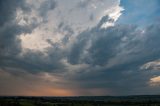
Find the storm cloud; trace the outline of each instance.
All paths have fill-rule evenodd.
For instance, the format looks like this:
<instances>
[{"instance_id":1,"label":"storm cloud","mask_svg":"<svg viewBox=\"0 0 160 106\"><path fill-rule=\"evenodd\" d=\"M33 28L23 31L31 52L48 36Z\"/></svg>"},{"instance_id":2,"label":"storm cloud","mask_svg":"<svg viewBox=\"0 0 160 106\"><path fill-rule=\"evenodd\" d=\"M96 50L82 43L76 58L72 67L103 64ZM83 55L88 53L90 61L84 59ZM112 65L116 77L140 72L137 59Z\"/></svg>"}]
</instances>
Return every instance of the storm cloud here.
<instances>
[{"instance_id":1,"label":"storm cloud","mask_svg":"<svg viewBox=\"0 0 160 106\"><path fill-rule=\"evenodd\" d=\"M68 95L122 95L145 94L155 94L159 93L159 71L160 47L159 49L160 41L160 25L159 21L149 25L149 24L142 28L137 25L127 24L114 24L105 28L101 26L105 23L110 22L115 19L111 17L110 12L101 16L99 20L95 19L85 25L78 24L89 19L90 13L86 15L86 19L79 20L79 16L75 21L74 11L82 15L81 10L79 13L80 8L92 9L93 5L96 1L91 2L87 1L75 2L71 9L66 6L66 7L62 8L65 2L53 0L42 1L38 1L39 4L32 3L32 0L28 1L6 0L4 1L0 1L0 14L4 17L0 17L0 63L0 95L61 95L59 96ZM105 9L115 9L115 13L117 12L121 12L117 6L120 6L119 1L114 0L110 3L113 7ZM98 5L104 5L104 3L109 6L109 2L100 1ZM65 13L57 15L57 10L60 14L64 8ZM73 22L69 17L74 15ZM106 10L101 8L98 12L93 15L97 15L100 10ZM67 19L62 19L64 14ZM54 21L55 17L61 18ZM20 85L18 91L16 85ZM44 22L45 18L48 21ZM71 4L68 4L70 8ZM117 17L120 17L118 13ZM75 10L71 10L75 8Z\"/></svg>"}]
</instances>

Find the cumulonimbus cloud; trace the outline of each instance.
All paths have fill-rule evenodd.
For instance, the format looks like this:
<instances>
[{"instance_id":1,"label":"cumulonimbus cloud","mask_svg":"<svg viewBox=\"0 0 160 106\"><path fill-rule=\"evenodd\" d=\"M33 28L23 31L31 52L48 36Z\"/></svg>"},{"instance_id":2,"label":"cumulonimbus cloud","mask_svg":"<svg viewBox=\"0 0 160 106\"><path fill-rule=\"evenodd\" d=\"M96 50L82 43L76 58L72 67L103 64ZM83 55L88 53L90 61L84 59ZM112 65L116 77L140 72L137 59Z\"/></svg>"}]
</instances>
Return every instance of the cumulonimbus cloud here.
<instances>
[{"instance_id":1,"label":"cumulonimbus cloud","mask_svg":"<svg viewBox=\"0 0 160 106\"><path fill-rule=\"evenodd\" d=\"M0 6L0 10L5 18L0 18L0 22L2 25L0 28L0 37L2 41L0 44L0 67L2 74L0 81L2 84L0 94L5 94L11 85L4 86L5 82L8 83L15 78L16 78L12 83L19 84L23 83L22 94L25 94L25 87L29 90L39 90L36 86L40 87L47 86L50 92L52 92L52 88L56 90L59 88L67 95L81 95L79 94L90 95L107 94L116 95L141 94L146 93L158 92L157 87L152 89L148 83L153 77L155 73L152 68L151 72L143 70L142 66L144 66L149 62L157 60L160 58L159 39L160 24L158 23L141 28L135 25L121 25L116 24L109 26L106 28L102 28L102 25L107 22L113 22L109 15L99 11L109 9L113 6L119 6L119 1L113 0L109 1L100 1L96 4L97 0L85 2L83 0L80 2L74 1L74 4L66 4L66 1L62 0L61 1L57 0L41 1L38 0L39 4L34 4L32 0L27 1L27 3L23 2L19 2L16 0L12 1L14 5L9 4L12 2L8 1L0 1L0 4L11 5L7 12L6 7ZM107 5L108 7L98 9L97 5ZM32 81L35 88L31 89L29 85ZM84 19L80 20L81 16L85 13ZM16 87L9 93L17 91ZM25 15L30 13L31 17L30 17ZM22 82L17 79L18 78L23 79ZM77 16L74 15L78 11ZM95 9L97 8L94 13L93 9ZM73 90L72 93L69 89ZM108 5L112 4L111 7Z\"/></svg>"}]
</instances>

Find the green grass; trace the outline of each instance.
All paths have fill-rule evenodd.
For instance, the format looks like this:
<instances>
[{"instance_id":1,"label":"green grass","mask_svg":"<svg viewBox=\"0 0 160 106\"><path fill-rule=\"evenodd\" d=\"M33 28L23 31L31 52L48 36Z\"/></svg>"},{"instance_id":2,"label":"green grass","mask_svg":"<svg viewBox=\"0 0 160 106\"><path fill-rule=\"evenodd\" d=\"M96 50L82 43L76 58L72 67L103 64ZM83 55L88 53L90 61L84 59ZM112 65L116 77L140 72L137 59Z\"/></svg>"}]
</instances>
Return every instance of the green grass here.
<instances>
[{"instance_id":1,"label":"green grass","mask_svg":"<svg viewBox=\"0 0 160 106\"><path fill-rule=\"evenodd\" d=\"M34 104L28 101L21 101L20 104L22 106L36 106Z\"/></svg>"}]
</instances>

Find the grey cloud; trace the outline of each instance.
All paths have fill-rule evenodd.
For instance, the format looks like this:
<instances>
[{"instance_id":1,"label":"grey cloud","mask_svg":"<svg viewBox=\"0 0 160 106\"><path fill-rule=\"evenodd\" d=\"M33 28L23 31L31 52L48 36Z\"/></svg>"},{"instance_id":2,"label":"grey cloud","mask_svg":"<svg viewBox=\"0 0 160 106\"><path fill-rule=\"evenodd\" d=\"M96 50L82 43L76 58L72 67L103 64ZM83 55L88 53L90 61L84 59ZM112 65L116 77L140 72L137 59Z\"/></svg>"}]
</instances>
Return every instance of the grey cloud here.
<instances>
[{"instance_id":1,"label":"grey cloud","mask_svg":"<svg viewBox=\"0 0 160 106\"><path fill-rule=\"evenodd\" d=\"M54 0L46 0L43 2L42 3L39 8L39 12L40 16L45 17L46 19L48 11L55 9L57 5L57 2Z\"/></svg>"},{"instance_id":2,"label":"grey cloud","mask_svg":"<svg viewBox=\"0 0 160 106\"><path fill-rule=\"evenodd\" d=\"M7 0L3 1L0 1L0 12L3 17L0 17L0 23L1 27L8 22L13 21L11 20L15 18L15 13L17 8L20 8L26 11L29 11L30 10L26 4L25 6L24 0L20 1L16 0L9 1L11 0Z\"/></svg>"},{"instance_id":3,"label":"grey cloud","mask_svg":"<svg viewBox=\"0 0 160 106\"><path fill-rule=\"evenodd\" d=\"M34 23L30 25L24 26L19 25L16 19L16 13L18 9L22 10L23 12L27 14L27 13L31 12L30 7L24 0L20 1L19 0L15 0L9 1L11 0L6 0L4 1L0 1L0 14L4 17L0 17L0 25L1 23L0 30L0 40L1 38L0 45L0 67L4 68L5 67L19 67L19 64L23 65L21 63L21 61L18 57L21 52L21 42L18 38L19 35L23 33L23 34L27 33L31 33L32 31L37 25Z\"/></svg>"},{"instance_id":4,"label":"grey cloud","mask_svg":"<svg viewBox=\"0 0 160 106\"><path fill-rule=\"evenodd\" d=\"M7 18L0 18L0 24L3 24L0 28L0 68L11 71L12 69L16 69L23 70L27 72L32 73L36 75L41 72L50 72L55 74L59 74L64 77L64 79L70 82L66 86L73 88L90 89L94 88L101 89L108 89L116 95L120 95L151 93L153 90L155 94L159 91L158 88L151 88L147 83L150 79L155 73L143 71L139 68L145 63L156 60L160 58L160 51L159 47L160 37L159 35L160 27L159 23L146 27L144 32L140 30L137 26L127 25L116 25L112 27L105 29L100 28L104 22L109 21L107 16L102 18L98 25L91 29L88 29L78 35L73 43L70 48L62 50L60 47L49 40L47 42L54 46L46 49L47 56L40 52L29 50L22 56L18 55L21 53L21 47L20 42L17 38L18 35L22 33L29 33L32 29L20 26L14 21L15 17L15 11L17 7L23 9L23 2L19 6L19 1L15 0L11 2L8 0L6 1L0 1L0 5L5 5L5 6L0 6L0 10L2 15ZM54 9L56 5L52 0L53 5L45 4L49 2L45 2L42 5L41 15L46 15L46 12L51 9ZM88 66L85 68L80 68L76 70L71 70L60 60L67 59L68 64L75 66L81 64L85 64ZM62 24L63 25L59 25L60 31L66 31L69 35L73 33L72 29ZM9 5L10 7L5 14L6 5ZM66 37L63 42L69 42ZM0 82L3 83L3 81Z\"/></svg>"},{"instance_id":5,"label":"grey cloud","mask_svg":"<svg viewBox=\"0 0 160 106\"><path fill-rule=\"evenodd\" d=\"M71 50L68 54L68 57L67 55L68 61L72 64L79 64L80 62L80 58L83 53L83 51L85 47L86 43L87 45L87 41L89 38L89 33L85 32L82 32L77 38L76 42L72 45Z\"/></svg>"},{"instance_id":6,"label":"grey cloud","mask_svg":"<svg viewBox=\"0 0 160 106\"><path fill-rule=\"evenodd\" d=\"M59 89L60 84L64 83L63 80L61 82L61 78L57 77L57 76L55 77L51 74L47 73L43 73L35 74L29 73L23 70L16 69L12 69L12 71L8 71L0 68L0 85L1 83L0 90L0 95L7 96L31 96L35 95L33 96L53 95L57 94L56 91L58 87ZM53 77L48 78L44 75L48 74ZM60 89L66 90L64 86L61 88ZM55 92L50 93L52 92L48 91L51 90ZM56 79L56 81L53 81L53 79Z\"/></svg>"},{"instance_id":7,"label":"grey cloud","mask_svg":"<svg viewBox=\"0 0 160 106\"><path fill-rule=\"evenodd\" d=\"M84 0L86 1L82 1L78 2L77 7L78 8L84 8L88 6L88 4L92 1L88 0Z\"/></svg>"},{"instance_id":8,"label":"grey cloud","mask_svg":"<svg viewBox=\"0 0 160 106\"><path fill-rule=\"evenodd\" d=\"M77 73L71 80L75 79L75 83L78 83L77 87L92 88L97 87L109 89L119 95L138 94L146 94L144 93L154 94L159 91L153 91L158 88L151 88L148 83L148 82L153 75L155 75L155 72L147 72L140 69L142 65L150 61L155 60L160 58L159 51L160 53L159 44L159 32L160 28L158 23L150 26L146 27L144 32L140 30L137 26L119 25L114 26L107 29L101 29L97 27L82 33L77 39L79 39L73 45L70 56L69 61L72 64L80 64L84 63L89 65L90 67L85 70L87 71L81 70L82 73ZM91 42L90 47L86 50L85 48L90 40ZM87 50L87 55L83 52ZM101 67L98 69L95 67Z\"/></svg>"},{"instance_id":9,"label":"grey cloud","mask_svg":"<svg viewBox=\"0 0 160 106\"><path fill-rule=\"evenodd\" d=\"M16 14L16 12L17 8L21 8L23 10L27 12L29 11L29 9L25 3L24 1L19 1L15 0L9 1L11 0L7 0L3 1L0 1L0 12L2 17L0 17L0 25L1 23L0 30L0 40L1 38L0 47L0 55L4 55L13 54L15 55L18 51L19 52L20 45L19 44L20 41L16 38L16 36L23 32L23 28L18 25L15 20ZM28 30L24 30L24 32L26 31Z\"/></svg>"},{"instance_id":10,"label":"grey cloud","mask_svg":"<svg viewBox=\"0 0 160 106\"><path fill-rule=\"evenodd\" d=\"M61 75L72 84L72 86L68 85L68 87L74 88L89 89L107 89L115 93L115 95L140 94L150 93L158 88L150 88L148 82L155 73L153 72L147 72L140 69L141 66L147 62L160 58L159 52L158 48L154 49L154 47L158 47L159 43L158 35L159 31L159 24L150 26L146 28L144 32L140 30L137 26L119 25L105 29L101 29L100 27L104 21L101 21L96 27L87 30L81 33L77 36L77 40L73 44L69 52L61 50L57 44L56 49L54 43L52 48L48 48L48 53L47 51L48 56L46 57L40 52L32 52L30 51L24 55L20 62L17 61L17 65L21 64L19 67L12 63L13 67L18 67L23 69L32 73L37 73L45 71L55 73L57 73ZM67 66L60 61L67 58L68 63L72 65L85 64L89 66L86 68L81 68L77 70L73 70L75 74L70 74L69 69L66 69ZM140 92L141 89L144 92ZM157 90L153 92L158 92ZM103 19L105 22L107 21Z\"/></svg>"},{"instance_id":11,"label":"grey cloud","mask_svg":"<svg viewBox=\"0 0 160 106\"><path fill-rule=\"evenodd\" d=\"M97 33L99 37L100 36L99 33L101 30L99 30L100 26L104 23L102 22L106 22L108 20L108 16L106 16L102 18L98 25L94 28L90 30L90 29L87 30L79 34L79 36L77 38L76 42L72 45L71 50L69 53L68 57L68 61L72 64L77 64L81 62L81 60L80 60L84 52L85 48L88 44L90 40L93 41L93 40L96 36ZM88 61L90 60L89 58ZM82 62L84 62L83 60ZM91 51L91 48L90 49Z\"/></svg>"},{"instance_id":12,"label":"grey cloud","mask_svg":"<svg viewBox=\"0 0 160 106\"><path fill-rule=\"evenodd\" d=\"M89 18L92 22L93 21L95 17L94 16L92 13Z\"/></svg>"},{"instance_id":13,"label":"grey cloud","mask_svg":"<svg viewBox=\"0 0 160 106\"><path fill-rule=\"evenodd\" d=\"M63 44L64 42L64 45L68 43L70 38L71 38L74 33L73 29L68 25L66 25L66 24L62 22L63 23L61 23L58 25L57 32L62 33L65 35L62 41Z\"/></svg>"},{"instance_id":14,"label":"grey cloud","mask_svg":"<svg viewBox=\"0 0 160 106\"><path fill-rule=\"evenodd\" d=\"M30 73L35 74L42 72L50 72L59 74L63 74L66 70L64 70L64 64L62 64L60 60L63 58L64 58L65 54L60 50L58 50L58 46L54 48L49 48L48 52L48 56L46 56L41 52L29 50L26 50L26 53L23 54L23 56L19 56L19 54L15 55L7 56L2 56L1 58L1 62L0 67L6 70L11 71L12 71L12 69L25 70L25 71Z\"/></svg>"}]
</instances>

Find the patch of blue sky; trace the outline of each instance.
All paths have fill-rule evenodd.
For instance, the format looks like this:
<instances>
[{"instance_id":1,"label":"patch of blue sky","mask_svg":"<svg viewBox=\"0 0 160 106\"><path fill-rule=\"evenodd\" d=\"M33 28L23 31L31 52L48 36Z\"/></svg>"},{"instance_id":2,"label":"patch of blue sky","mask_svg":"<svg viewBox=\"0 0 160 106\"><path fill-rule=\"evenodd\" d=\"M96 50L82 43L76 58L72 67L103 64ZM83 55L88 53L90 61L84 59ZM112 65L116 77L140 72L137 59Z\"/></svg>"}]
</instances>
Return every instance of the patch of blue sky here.
<instances>
[{"instance_id":1,"label":"patch of blue sky","mask_svg":"<svg viewBox=\"0 0 160 106\"><path fill-rule=\"evenodd\" d=\"M121 0L121 6L125 9L122 13L121 17L119 19L116 23L117 24L131 24L138 25L142 27L159 21L160 19L160 0Z\"/></svg>"}]
</instances>

